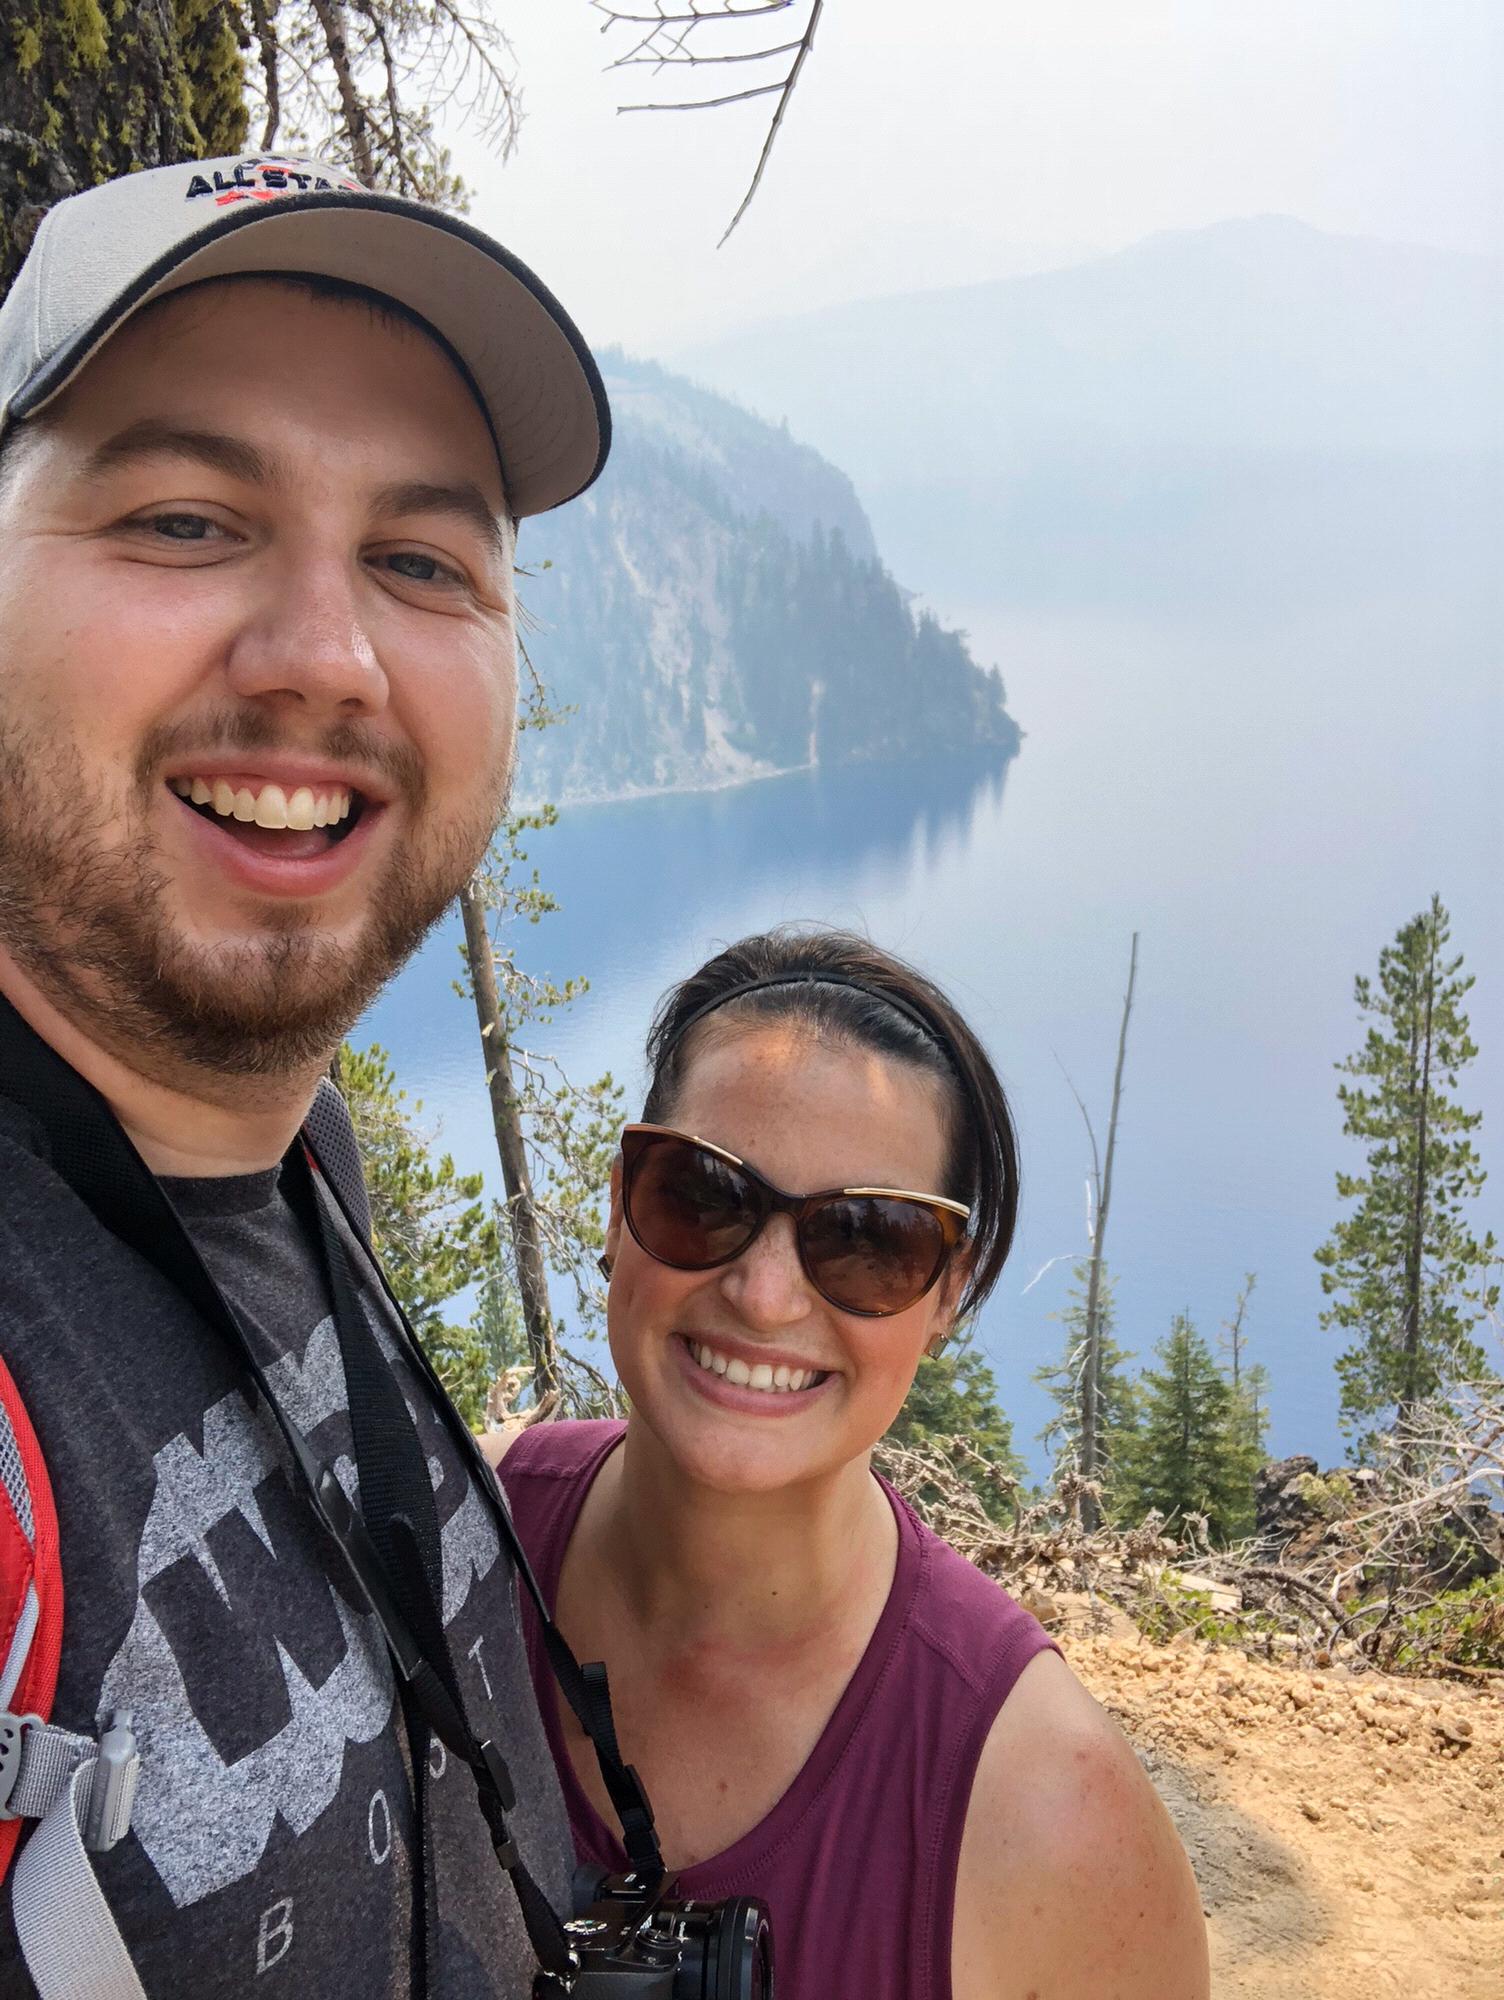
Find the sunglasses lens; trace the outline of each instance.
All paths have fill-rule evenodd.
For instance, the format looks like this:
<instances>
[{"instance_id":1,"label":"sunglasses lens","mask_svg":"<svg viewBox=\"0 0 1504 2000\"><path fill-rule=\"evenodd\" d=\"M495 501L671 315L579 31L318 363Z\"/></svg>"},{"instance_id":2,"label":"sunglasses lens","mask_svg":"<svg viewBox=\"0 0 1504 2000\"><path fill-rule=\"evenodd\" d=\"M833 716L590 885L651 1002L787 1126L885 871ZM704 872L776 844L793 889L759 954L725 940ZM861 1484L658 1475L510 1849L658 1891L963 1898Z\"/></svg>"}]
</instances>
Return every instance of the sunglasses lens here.
<instances>
[{"instance_id":1,"label":"sunglasses lens","mask_svg":"<svg viewBox=\"0 0 1504 2000\"><path fill-rule=\"evenodd\" d=\"M804 1259L811 1278L831 1302L848 1311L877 1316L895 1313L918 1301L938 1274L946 1247L945 1231L935 1212L919 1203L872 1196L841 1196L822 1203L806 1216L802 1232Z\"/></svg>"},{"instance_id":2,"label":"sunglasses lens","mask_svg":"<svg viewBox=\"0 0 1504 2000\"><path fill-rule=\"evenodd\" d=\"M641 1147L628 1162L624 1204L632 1234L648 1255L679 1269L707 1269L736 1257L756 1231L760 1214L751 1185L733 1166L684 1139L656 1137Z\"/></svg>"}]
</instances>

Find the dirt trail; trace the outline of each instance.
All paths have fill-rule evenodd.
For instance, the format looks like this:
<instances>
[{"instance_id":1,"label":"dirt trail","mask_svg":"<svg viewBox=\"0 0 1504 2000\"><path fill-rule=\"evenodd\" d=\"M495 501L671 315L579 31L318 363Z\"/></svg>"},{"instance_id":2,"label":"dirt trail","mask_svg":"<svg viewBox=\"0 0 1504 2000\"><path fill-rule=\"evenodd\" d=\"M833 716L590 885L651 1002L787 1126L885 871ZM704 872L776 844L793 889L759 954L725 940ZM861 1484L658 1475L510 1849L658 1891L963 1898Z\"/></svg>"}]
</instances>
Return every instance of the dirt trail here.
<instances>
[{"instance_id":1,"label":"dirt trail","mask_svg":"<svg viewBox=\"0 0 1504 2000\"><path fill-rule=\"evenodd\" d=\"M1128 1732L1176 1819L1196 1871L1211 1925L1214 2000L1504 2000L1504 1691L1504 1682L1482 1687L1290 1669L1221 1649L1074 1634L1064 1639L1071 1665Z\"/></svg>"}]
</instances>

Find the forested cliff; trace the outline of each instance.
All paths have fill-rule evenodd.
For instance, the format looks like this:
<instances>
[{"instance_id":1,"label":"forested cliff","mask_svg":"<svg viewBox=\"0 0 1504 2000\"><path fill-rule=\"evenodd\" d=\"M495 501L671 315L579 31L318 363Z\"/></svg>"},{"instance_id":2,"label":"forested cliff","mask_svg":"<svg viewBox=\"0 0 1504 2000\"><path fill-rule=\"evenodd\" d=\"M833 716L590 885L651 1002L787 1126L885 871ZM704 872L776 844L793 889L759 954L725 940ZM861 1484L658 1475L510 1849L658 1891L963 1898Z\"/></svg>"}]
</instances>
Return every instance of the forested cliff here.
<instances>
[{"instance_id":1,"label":"forested cliff","mask_svg":"<svg viewBox=\"0 0 1504 2000\"><path fill-rule=\"evenodd\" d=\"M611 461L598 486L559 515L525 524L520 552L526 645L555 705L573 709L565 722L524 739L518 791L525 799L597 797L716 786L794 768L992 748L1001 760L1015 753L1019 739L998 674L975 663L963 637L919 612L878 559L865 515L846 476L785 432L655 366L610 353L604 363L617 426Z\"/></svg>"}]
</instances>

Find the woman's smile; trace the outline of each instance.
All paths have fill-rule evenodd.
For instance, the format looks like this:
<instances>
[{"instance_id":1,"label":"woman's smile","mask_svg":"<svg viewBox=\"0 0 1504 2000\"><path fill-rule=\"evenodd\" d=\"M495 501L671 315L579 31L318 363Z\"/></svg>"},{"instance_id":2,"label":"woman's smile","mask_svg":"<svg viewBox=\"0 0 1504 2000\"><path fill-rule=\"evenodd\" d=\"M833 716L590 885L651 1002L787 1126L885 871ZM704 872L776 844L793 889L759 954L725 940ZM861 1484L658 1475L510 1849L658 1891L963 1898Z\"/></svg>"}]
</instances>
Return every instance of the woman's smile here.
<instances>
[{"instance_id":1,"label":"woman's smile","mask_svg":"<svg viewBox=\"0 0 1504 2000\"><path fill-rule=\"evenodd\" d=\"M710 1342L692 1334L671 1336L677 1367L695 1393L721 1409L769 1417L792 1416L811 1409L838 1378L838 1372L815 1369L757 1349L748 1343L732 1342L721 1336Z\"/></svg>"}]
</instances>

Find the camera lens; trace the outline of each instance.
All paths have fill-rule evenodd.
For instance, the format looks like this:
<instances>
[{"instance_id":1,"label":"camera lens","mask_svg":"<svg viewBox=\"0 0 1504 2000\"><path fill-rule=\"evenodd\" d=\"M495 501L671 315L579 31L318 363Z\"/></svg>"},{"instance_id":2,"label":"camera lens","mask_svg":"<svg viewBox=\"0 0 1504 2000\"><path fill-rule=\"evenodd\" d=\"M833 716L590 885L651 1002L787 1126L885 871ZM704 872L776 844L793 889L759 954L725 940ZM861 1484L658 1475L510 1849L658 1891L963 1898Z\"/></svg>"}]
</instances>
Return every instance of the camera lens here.
<instances>
[{"instance_id":1,"label":"camera lens","mask_svg":"<svg viewBox=\"0 0 1504 2000\"><path fill-rule=\"evenodd\" d=\"M771 1935L766 1906L752 1898L734 1898L721 1905L714 1927L705 1938L702 1992L706 2000L774 2000Z\"/></svg>"}]
</instances>

